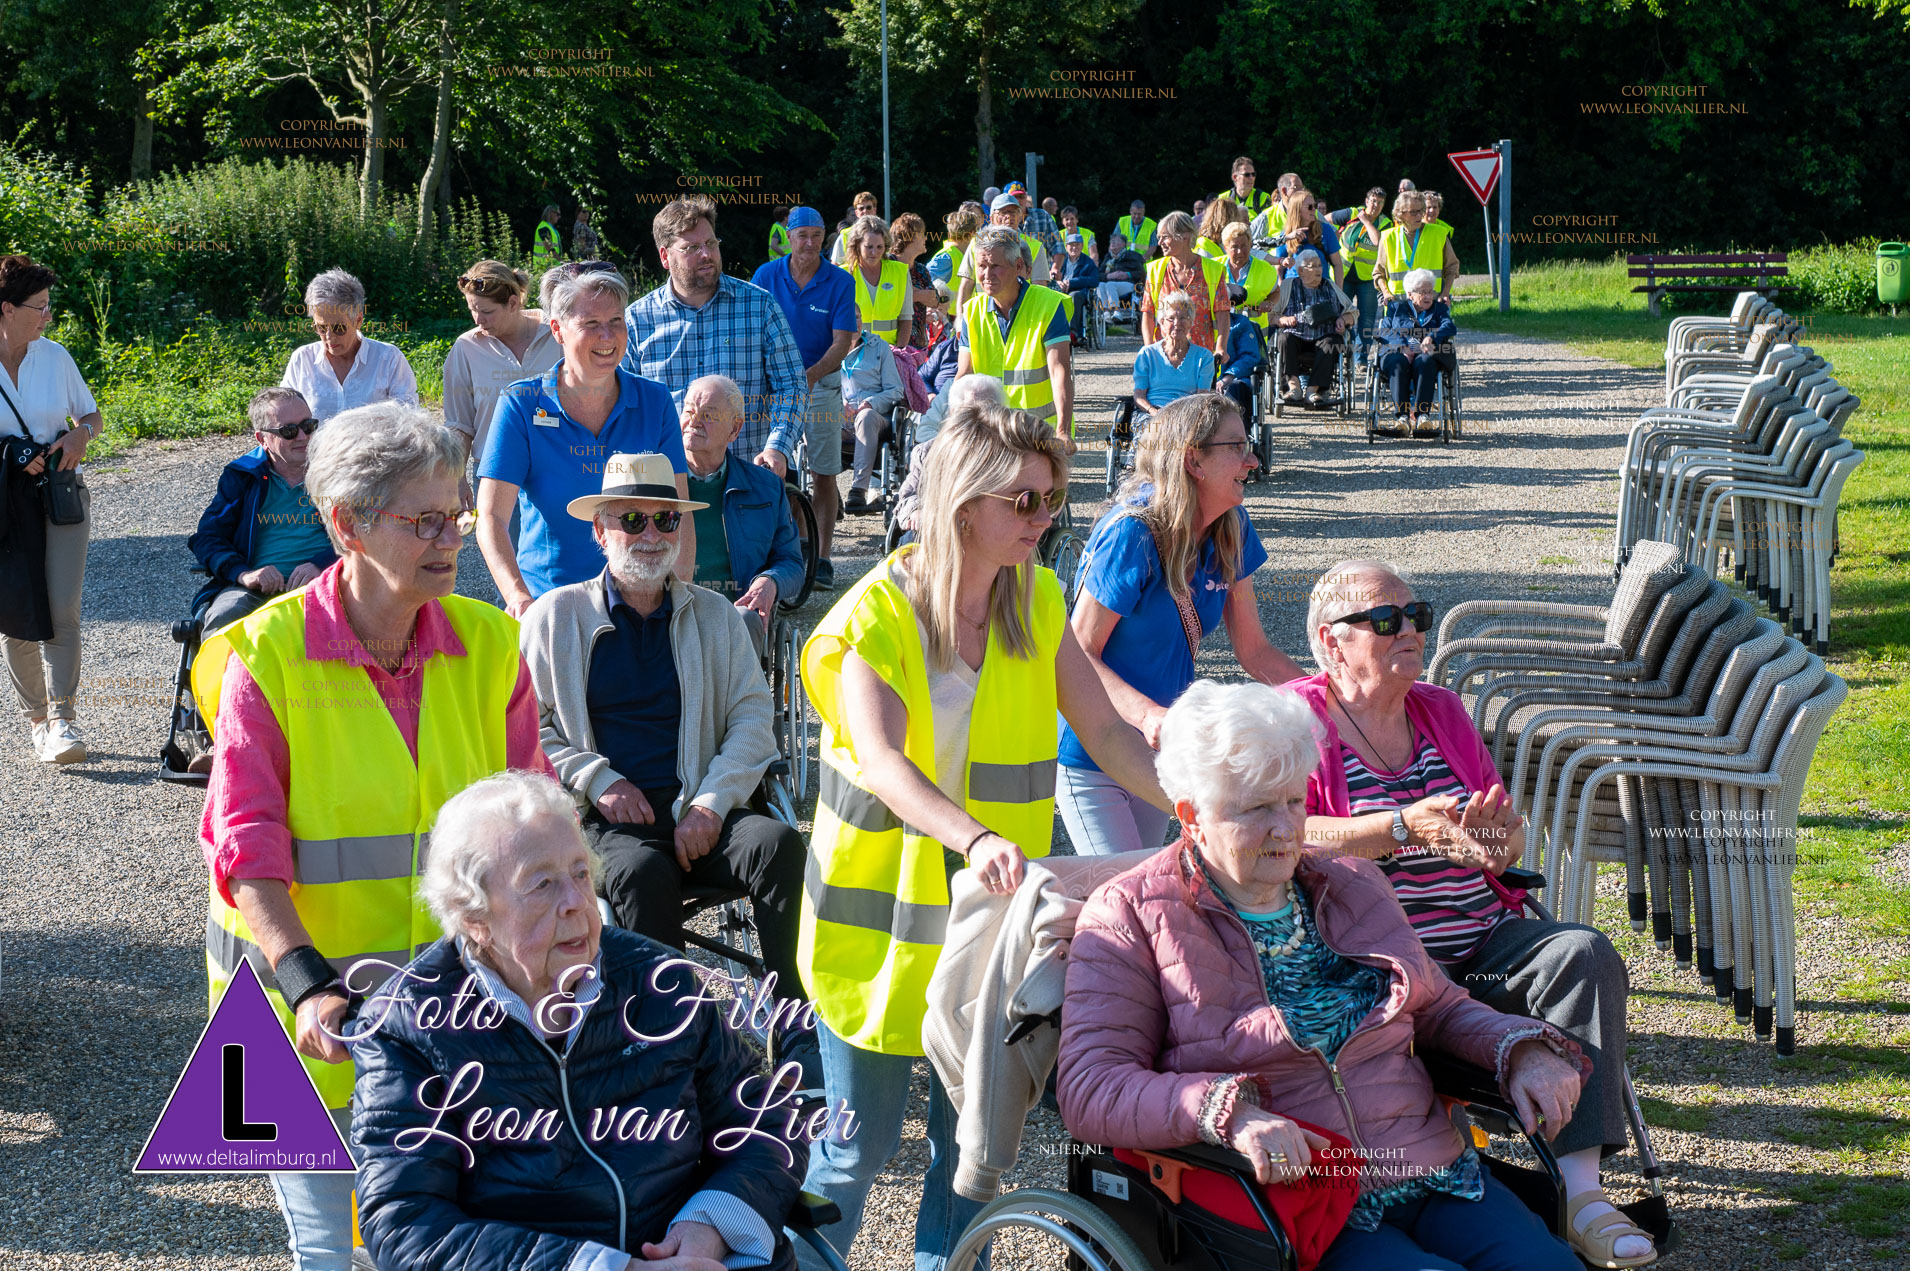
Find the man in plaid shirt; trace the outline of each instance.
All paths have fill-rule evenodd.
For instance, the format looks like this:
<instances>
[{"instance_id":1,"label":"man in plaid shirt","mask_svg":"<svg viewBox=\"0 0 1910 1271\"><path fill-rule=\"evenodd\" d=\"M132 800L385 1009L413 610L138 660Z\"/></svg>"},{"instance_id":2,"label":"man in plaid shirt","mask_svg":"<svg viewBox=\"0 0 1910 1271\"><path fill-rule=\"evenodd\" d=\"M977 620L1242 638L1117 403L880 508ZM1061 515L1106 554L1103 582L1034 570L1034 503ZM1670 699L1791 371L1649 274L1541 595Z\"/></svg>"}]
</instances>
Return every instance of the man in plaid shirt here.
<instances>
[{"instance_id":1,"label":"man in plaid shirt","mask_svg":"<svg viewBox=\"0 0 1910 1271\"><path fill-rule=\"evenodd\" d=\"M715 231L717 208L701 195L674 200L653 217L653 235L669 277L660 287L632 302L625 313L630 341L622 364L629 371L664 383L680 413L689 385L708 375L726 375L741 388L747 400L743 426L728 452L744 462L754 462L787 476L800 433L807 388L805 369L792 331L778 304L767 291L722 272L720 244Z\"/></svg>"}]
</instances>

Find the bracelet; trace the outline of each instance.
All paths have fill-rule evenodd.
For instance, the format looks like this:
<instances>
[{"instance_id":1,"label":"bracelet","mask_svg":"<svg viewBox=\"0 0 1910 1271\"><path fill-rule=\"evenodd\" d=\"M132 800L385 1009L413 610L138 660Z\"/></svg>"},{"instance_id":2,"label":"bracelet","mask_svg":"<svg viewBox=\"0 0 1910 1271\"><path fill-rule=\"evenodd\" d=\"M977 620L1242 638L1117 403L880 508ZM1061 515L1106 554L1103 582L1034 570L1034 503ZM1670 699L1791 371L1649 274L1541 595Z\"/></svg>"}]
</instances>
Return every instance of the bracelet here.
<instances>
[{"instance_id":1,"label":"bracelet","mask_svg":"<svg viewBox=\"0 0 1910 1271\"><path fill-rule=\"evenodd\" d=\"M288 1008L295 1013L302 1002L318 993L329 990L343 992L337 970L311 944L294 948L282 955L274 969L280 992Z\"/></svg>"},{"instance_id":2,"label":"bracelet","mask_svg":"<svg viewBox=\"0 0 1910 1271\"><path fill-rule=\"evenodd\" d=\"M990 829L985 829L973 837L961 853L965 860L971 856L974 847L983 839L995 833Z\"/></svg>"}]
</instances>

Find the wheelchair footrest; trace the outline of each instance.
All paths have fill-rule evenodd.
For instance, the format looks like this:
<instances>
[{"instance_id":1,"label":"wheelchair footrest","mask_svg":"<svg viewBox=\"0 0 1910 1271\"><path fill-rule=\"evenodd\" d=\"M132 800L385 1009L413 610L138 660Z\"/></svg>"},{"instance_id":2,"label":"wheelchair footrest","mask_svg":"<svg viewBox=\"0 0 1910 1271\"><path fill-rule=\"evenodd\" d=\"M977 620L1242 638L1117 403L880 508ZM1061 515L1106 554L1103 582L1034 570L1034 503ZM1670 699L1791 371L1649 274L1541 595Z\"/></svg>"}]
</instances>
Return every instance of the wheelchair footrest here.
<instances>
[{"instance_id":1,"label":"wheelchair footrest","mask_svg":"<svg viewBox=\"0 0 1910 1271\"><path fill-rule=\"evenodd\" d=\"M839 1204L819 1194L805 1190L800 1193L789 1217L788 1226L800 1228L817 1229L831 1225L842 1220Z\"/></svg>"}]
</instances>

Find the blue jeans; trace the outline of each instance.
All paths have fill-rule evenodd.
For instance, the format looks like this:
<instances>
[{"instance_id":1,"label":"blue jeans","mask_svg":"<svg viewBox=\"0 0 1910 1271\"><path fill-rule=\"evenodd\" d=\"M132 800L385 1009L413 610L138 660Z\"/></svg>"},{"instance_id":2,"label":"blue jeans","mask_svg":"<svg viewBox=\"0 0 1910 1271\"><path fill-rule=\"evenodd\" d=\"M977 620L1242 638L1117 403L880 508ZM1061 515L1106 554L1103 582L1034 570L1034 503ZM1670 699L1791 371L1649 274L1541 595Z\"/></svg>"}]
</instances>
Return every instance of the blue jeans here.
<instances>
[{"instance_id":1,"label":"blue jeans","mask_svg":"<svg viewBox=\"0 0 1910 1271\"><path fill-rule=\"evenodd\" d=\"M1358 311L1358 328L1363 346L1362 357L1371 358L1374 338L1374 328L1378 304L1376 285L1370 278L1362 281L1353 280L1349 273L1349 278L1356 290L1356 300Z\"/></svg>"},{"instance_id":2,"label":"blue jeans","mask_svg":"<svg viewBox=\"0 0 1910 1271\"><path fill-rule=\"evenodd\" d=\"M270 1177L282 1215L286 1222L294 1271L350 1271L352 1252L352 1196L355 1180L353 1175L303 1172L273 1172ZM349 1108L332 1110L332 1119L349 1146L351 1123Z\"/></svg>"},{"instance_id":3,"label":"blue jeans","mask_svg":"<svg viewBox=\"0 0 1910 1271\"><path fill-rule=\"evenodd\" d=\"M1397 407L1424 410L1433 403L1437 392L1440 369L1436 355L1421 354L1410 359L1396 348L1381 354L1377 372L1387 378L1391 386L1393 401Z\"/></svg>"},{"instance_id":4,"label":"blue jeans","mask_svg":"<svg viewBox=\"0 0 1910 1271\"><path fill-rule=\"evenodd\" d=\"M1512 1193L1488 1174L1483 1199L1475 1203L1439 1193L1387 1207L1377 1232L1344 1229L1318 1264L1317 1271L1582 1271L1582 1264L1563 1241L1551 1234L1543 1222Z\"/></svg>"},{"instance_id":5,"label":"blue jeans","mask_svg":"<svg viewBox=\"0 0 1910 1271\"><path fill-rule=\"evenodd\" d=\"M883 1054L851 1046L820 1021L817 1026L827 1098L832 1107L843 1100L855 1117L852 1137L842 1140L833 1133L813 1145L804 1188L834 1200L844 1214L840 1222L821 1229L821 1233L846 1260L862 1221L867 1196L875 1177L899 1149L916 1058ZM940 1271L961 1235L985 1203L958 1197L952 1189L957 1149L955 1143L956 1116L940 1078L931 1064L927 1131L931 1156L915 1227L915 1271Z\"/></svg>"},{"instance_id":6,"label":"blue jeans","mask_svg":"<svg viewBox=\"0 0 1910 1271\"><path fill-rule=\"evenodd\" d=\"M1163 844L1171 816L1127 791L1105 772L1058 765L1057 806L1077 856L1104 856L1135 850L1160 848Z\"/></svg>"}]
</instances>

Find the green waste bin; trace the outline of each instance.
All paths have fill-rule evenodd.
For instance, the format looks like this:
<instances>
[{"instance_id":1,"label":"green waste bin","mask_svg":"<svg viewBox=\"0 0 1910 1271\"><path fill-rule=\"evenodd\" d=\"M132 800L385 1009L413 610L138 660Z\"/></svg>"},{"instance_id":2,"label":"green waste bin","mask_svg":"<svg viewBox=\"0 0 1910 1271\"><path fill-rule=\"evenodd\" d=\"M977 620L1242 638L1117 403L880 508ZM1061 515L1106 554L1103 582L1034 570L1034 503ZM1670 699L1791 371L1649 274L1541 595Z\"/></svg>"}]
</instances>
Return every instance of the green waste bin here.
<instances>
[{"instance_id":1,"label":"green waste bin","mask_svg":"<svg viewBox=\"0 0 1910 1271\"><path fill-rule=\"evenodd\" d=\"M1882 242L1876 250L1877 289L1880 302L1895 305L1910 300L1910 281L1906 280L1905 266L1910 263L1910 245L1902 242Z\"/></svg>"}]
</instances>

